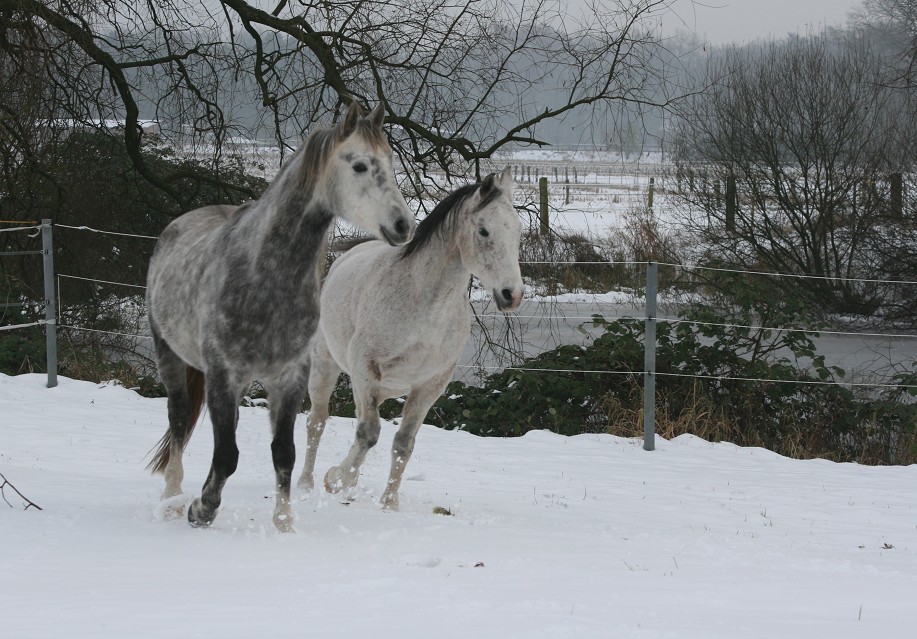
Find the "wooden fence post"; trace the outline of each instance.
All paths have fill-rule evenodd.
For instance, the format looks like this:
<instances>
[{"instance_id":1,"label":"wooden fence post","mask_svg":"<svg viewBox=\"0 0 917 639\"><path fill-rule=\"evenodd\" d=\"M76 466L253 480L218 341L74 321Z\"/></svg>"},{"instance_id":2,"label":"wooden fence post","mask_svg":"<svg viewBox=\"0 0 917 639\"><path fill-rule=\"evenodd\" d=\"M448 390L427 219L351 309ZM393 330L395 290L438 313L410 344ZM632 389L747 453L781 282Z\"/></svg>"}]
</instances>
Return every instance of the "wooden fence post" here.
<instances>
[{"instance_id":1,"label":"wooden fence post","mask_svg":"<svg viewBox=\"0 0 917 639\"><path fill-rule=\"evenodd\" d=\"M893 173L890 177L890 211L892 216L900 218L903 214L903 184L902 173Z\"/></svg>"},{"instance_id":2,"label":"wooden fence post","mask_svg":"<svg viewBox=\"0 0 917 639\"><path fill-rule=\"evenodd\" d=\"M727 231L732 232L735 230L735 219L737 199L737 190L735 176L730 174L727 178L726 185L726 227Z\"/></svg>"},{"instance_id":3,"label":"wooden fence post","mask_svg":"<svg viewBox=\"0 0 917 639\"><path fill-rule=\"evenodd\" d=\"M569 168L565 166L565 204L568 205L570 204L570 191Z\"/></svg>"},{"instance_id":4,"label":"wooden fence post","mask_svg":"<svg viewBox=\"0 0 917 639\"><path fill-rule=\"evenodd\" d=\"M539 234L544 237L548 236L550 232L548 209L548 181L547 177L541 177L539 180L540 216L540 229Z\"/></svg>"},{"instance_id":5,"label":"wooden fence post","mask_svg":"<svg viewBox=\"0 0 917 639\"><path fill-rule=\"evenodd\" d=\"M655 184L654 181L654 177L649 177L648 196L647 195L648 211L652 212L654 204L654 188Z\"/></svg>"}]
</instances>

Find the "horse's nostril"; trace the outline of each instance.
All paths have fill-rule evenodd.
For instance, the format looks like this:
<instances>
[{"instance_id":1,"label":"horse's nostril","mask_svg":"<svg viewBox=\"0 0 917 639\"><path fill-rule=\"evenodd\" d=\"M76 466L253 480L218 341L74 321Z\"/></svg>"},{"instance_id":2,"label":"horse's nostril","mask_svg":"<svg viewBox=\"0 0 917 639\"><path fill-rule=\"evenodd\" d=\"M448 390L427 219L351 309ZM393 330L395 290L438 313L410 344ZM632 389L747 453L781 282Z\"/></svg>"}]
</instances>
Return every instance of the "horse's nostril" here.
<instances>
[{"instance_id":1,"label":"horse's nostril","mask_svg":"<svg viewBox=\"0 0 917 639\"><path fill-rule=\"evenodd\" d=\"M503 297L507 302L511 302L513 298L513 292L511 289L506 288L502 289L501 294Z\"/></svg>"},{"instance_id":2,"label":"horse's nostril","mask_svg":"<svg viewBox=\"0 0 917 639\"><path fill-rule=\"evenodd\" d=\"M402 236L406 235L408 231L407 223L403 219L399 219L395 224L395 229L398 234Z\"/></svg>"}]
</instances>

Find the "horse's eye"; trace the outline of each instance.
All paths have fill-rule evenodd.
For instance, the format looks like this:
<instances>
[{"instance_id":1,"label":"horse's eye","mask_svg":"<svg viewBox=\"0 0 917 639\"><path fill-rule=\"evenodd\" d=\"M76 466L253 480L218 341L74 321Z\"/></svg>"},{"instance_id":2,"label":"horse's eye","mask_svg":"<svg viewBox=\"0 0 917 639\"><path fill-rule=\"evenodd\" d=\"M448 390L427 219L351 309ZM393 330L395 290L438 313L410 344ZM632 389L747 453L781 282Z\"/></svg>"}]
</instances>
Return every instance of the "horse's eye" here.
<instances>
[{"instance_id":1,"label":"horse's eye","mask_svg":"<svg viewBox=\"0 0 917 639\"><path fill-rule=\"evenodd\" d=\"M480 228L479 230L479 234L483 237L487 237L489 236L489 232L488 230L484 228Z\"/></svg>"},{"instance_id":2,"label":"horse's eye","mask_svg":"<svg viewBox=\"0 0 917 639\"><path fill-rule=\"evenodd\" d=\"M367 165L363 162L358 162L353 165L353 170L357 173L365 173L368 169Z\"/></svg>"}]
</instances>

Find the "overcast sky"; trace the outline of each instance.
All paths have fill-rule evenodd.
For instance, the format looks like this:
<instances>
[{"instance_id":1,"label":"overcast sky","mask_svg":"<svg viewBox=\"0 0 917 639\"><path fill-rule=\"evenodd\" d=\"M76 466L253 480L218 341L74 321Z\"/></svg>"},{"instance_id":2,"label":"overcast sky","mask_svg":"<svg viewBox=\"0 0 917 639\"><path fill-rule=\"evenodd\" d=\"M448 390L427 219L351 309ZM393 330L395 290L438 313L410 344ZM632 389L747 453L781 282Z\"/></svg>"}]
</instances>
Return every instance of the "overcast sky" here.
<instances>
[{"instance_id":1,"label":"overcast sky","mask_svg":"<svg viewBox=\"0 0 917 639\"><path fill-rule=\"evenodd\" d=\"M861 0L694 0L675 0L674 6L678 16L663 17L663 32L670 35L680 28L693 31L700 37L715 44L773 38L781 38L789 33L819 32L826 26L844 25L849 9L861 5Z\"/></svg>"}]
</instances>

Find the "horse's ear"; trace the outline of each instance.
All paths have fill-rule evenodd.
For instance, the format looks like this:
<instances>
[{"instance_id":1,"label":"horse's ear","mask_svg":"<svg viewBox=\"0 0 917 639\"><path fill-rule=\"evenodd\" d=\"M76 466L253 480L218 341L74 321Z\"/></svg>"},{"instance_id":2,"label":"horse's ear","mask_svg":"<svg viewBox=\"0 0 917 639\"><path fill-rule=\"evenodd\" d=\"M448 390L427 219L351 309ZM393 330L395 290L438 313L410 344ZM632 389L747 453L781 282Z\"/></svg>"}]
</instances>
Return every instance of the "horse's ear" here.
<instances>
[{"instance_id":1,"label":"horse's ear","mask_svg":"<svg viewBox=\"0 0 917 639\"><path fill-rule=\"evenodd\" d=\"M489 173L484 179L479 189L480 195L486 195L490 193L493 189L495 185L495 174Z\"/></svg>"},{"instance_id":2,"label":"horse's ear","mask_svg":"<svg viewBox=\"0 0 917 639\"><path fill-rule=\"evenodd\" d=\"M378 105L373 109L369 117L372 125L377 129L381 129L384 121L385 115L385 111L384 104L380 101Z\"/></svg>"},{"instance_id":3,"label":"horse's ear","mask_svg":"<svg viewBox=\"0 0 917 639\"><path fill-rule=\"evenodd\" d=\"M356 100L352 100L348 108L341 126L343 133L347 135L354 131L359 120L363 116L363 111L358 101Z\"/></svg>"},{"instance_id":4,"label":"horse's ear","mask_svg":"<svg viewBox=\"0 0 917 639\"><path fill-rule=\"evenodd\" d=\"M512 191L513 183L511 166L507 165L500 174L499 181L500 188L508 191Z\"/></svg>"}]
</instances>

